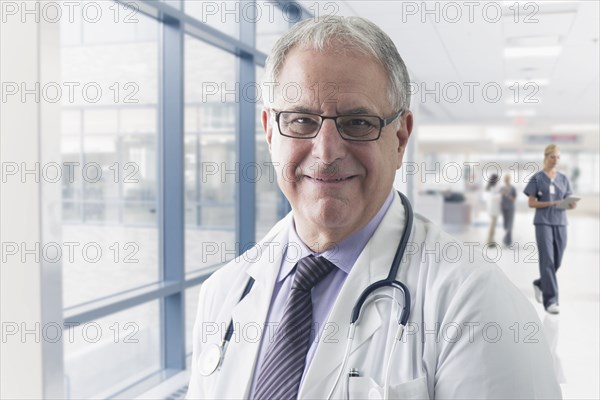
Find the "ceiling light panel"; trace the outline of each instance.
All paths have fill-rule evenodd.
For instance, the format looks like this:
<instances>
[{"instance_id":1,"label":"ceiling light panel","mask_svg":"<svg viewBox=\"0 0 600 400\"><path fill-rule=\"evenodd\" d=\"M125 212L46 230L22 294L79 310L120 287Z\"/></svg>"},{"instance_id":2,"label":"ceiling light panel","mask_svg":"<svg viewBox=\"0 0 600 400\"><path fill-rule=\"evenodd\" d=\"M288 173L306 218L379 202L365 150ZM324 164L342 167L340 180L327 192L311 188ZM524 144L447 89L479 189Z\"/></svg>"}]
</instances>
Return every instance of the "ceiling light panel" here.
<instances>
[{"instance_id":1,"label":"ceiling light panel","mask_svg":"<svg viewBox=\"0 0 600 400\"><path fill-rule=\"evenodd\" d=\"M532 109L524 109L520 110L509 110L506 112L506 116L509 117L531 117L536 115L537 114L536 110Z\"/></svg>"},{"instance_id":2,"label":"ceiling light panel","mask_svg":"<svg viewBox=\"0 0 600 400\"><path fill-rule=\"evenodd\" d=\"M530 36L508 37L506 41L507 46L512 47L521 47L544 46L555 46L560 45L562 40L560 35L540 35L536 36Z\"/></svg>"},{"instance_id":3,"label":"ceiling light panel","mask_svg":"<svg viewBox=\"0 0 600 400\"><path fill-rule=\"evenodd\" d=\"M536 2L528 2L532 8L525 10L521 9L518 13L512 11L502 19L502 24L505 40L516 40L513 38L523 38L522 41L529 41L548 42L552 40L557 40L556 37L560 40L568 36L570 32L577 13L574 12L541 13L542 7L535 8Z\"/></svg>"},{"instance_id":4,"label":"ceiling light panel","mask_svg":"<svg viewBox=\"0 0 600 400\"><path fill-rule=\"evenodd\" d=\"M561 51L561 46L531 46L529 47L506 47L504 50L504 56L507 58L520 58L543 57L555 57L559 55Z\"/></svg>"}]
</instances>

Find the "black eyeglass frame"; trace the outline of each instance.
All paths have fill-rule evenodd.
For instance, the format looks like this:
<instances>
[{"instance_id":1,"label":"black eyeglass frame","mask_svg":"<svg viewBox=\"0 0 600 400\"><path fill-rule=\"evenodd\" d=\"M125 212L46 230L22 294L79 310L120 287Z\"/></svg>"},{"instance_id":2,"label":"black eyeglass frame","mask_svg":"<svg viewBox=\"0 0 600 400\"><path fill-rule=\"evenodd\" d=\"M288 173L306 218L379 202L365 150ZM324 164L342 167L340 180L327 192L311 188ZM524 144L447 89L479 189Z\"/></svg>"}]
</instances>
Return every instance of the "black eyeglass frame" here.
<instances>
[{"instance_id":1,"label":"black eyeglass frame","mask_svg":"<svg viewBox=\"0 0 600 400\"><path fill-rule=\"evenodd\" d=\"M334 123L339 134L345 140L359 142L363 142L376 141L381 137L381 133L384 128L395 121L397 118L402 116L407 111L403 108L390 117L384 119L376 115L352 114L333 116L324 116L319 114L313 113L294 111L279 111L271 109L275 114L275 121L276 121L279 133L283 136L295 139L312 139L317 137L325 120L330 119L334 120ZM338 126L337 119L343 117L364 117L377 118L380 122L379 132L376 138L368 139L352 139L344 136L340 130L340 127ZM301 137L288 135L284 134L281 129L279 120L282 113L291 113L315 116L319 117L321 119L319 127L313 136L305 136Z\"/></svg>"}]
</instances>

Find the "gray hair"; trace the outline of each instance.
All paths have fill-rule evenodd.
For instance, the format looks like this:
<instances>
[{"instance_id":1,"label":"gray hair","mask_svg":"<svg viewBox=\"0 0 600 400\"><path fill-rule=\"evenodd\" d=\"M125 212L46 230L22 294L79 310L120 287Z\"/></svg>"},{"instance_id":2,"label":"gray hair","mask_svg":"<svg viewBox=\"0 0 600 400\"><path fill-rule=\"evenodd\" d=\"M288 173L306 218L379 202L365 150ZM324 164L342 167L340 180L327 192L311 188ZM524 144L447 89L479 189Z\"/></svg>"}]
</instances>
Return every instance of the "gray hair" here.
<instances>
[{"instance_id":1,"label":"gray hair","mask_svg":"<svg viewBox=\"0 0 600 400\"><path fill-rule=\"evenodd\" d=\"M367 19L359 17L326 16L326 17L307 19L295 25L276 42L266 62L266 69L263 82L277 82L277 78L290 50L296 46L308 47L319 51L323 51L334 42L373 57L382 65L387 73L389 82L388 99L396 110L407 110L410 106L409 75L406 67L395 45L388 35L376 25ZM263 96L266 107L270 96Z\"/></svg>"}]
</instances>

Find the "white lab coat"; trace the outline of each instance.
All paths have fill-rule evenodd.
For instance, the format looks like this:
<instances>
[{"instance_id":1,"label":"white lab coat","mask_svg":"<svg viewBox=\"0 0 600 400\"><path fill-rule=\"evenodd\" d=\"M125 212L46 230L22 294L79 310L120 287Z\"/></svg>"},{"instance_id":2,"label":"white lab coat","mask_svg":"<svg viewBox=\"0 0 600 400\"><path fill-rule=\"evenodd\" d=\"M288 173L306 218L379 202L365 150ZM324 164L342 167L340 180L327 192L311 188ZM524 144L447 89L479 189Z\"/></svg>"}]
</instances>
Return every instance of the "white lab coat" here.
<instances>
[{"instance_id":1,"label":"white lab coat","mask_svg":"<svg viewBox=\"0 0 600 400\"><path fill-rule=\"evenodd\" d=\"M489 189L487 193L487 208L488 212L491 217L498 217L501 212L501 208L502 188L500 183L498 183Z\"/></svg>"},{"instance_id":2,"label":"white lab coat","mask_svg":"<svg viewBox=\"0 0 600 400\"><path fill-rule=\"evenodd\" d=\"M553 363L539 320L532 306L496 265L482 260L480 245L470 252L423 217L416 214L406 255L401 264L398 279L408 286L411 296L411 313L404 339L398 343L394 353L390 383L390 398L415 399L480 399L489 398L516 399L561 398L561 391L554 374ZM259 333L266 317L286 241L290 218L289 214L248 254L229 263L210 277L201 288L193 342L192 374L187 397L191 399L240 399L248 397L260 343ZM351 311L360 292L370 284L387 276L405 221L401 199L396 195L390 208L348 275L330 314L310 367L305 373L299 395L299 399L326 399L343 359ZM391 310L393 301L388 298L366 306L357 329L348 366L359 370L360 378L351 378L353 387L372 398L381 395L384 369L397 327L396 312ZM201 352L209 344L221 342L228 324L233 317L236 331L227 350L221 370L208 377L200 375L198 365ZM251 275L256 281L250 293L240 302L241 293ZM343 398L342 385L338 386L333 398Z\"/></svg>"}]
</instances>

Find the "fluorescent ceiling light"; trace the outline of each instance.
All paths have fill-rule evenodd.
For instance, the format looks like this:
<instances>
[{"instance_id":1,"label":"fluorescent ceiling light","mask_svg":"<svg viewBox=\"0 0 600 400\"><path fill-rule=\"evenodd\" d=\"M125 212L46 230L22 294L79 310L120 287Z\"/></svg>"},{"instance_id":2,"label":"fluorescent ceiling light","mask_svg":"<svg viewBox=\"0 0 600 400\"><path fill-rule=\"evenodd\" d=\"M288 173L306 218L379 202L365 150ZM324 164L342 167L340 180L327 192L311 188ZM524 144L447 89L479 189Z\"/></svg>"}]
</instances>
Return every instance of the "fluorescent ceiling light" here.
<instances>
[{"instance_id":1,"label":"fluorescent ceiling light","mask_svg":"<svg viewBox=\"0 0 600 400\"><path fill-rule=\"evenodd\" d=\"M528 117L535 116L536 114L536 110L530 109L526 109L524 110L508 110L505 114L509 117L519 117L517 116Z\"/></svg>"},{"instance_id":2,"label":"fluorescent ceiling light","mask_svg":"<svg viewBox=\"0 0 600 400\"><path fill-rule=\"evenodd\" d=\"M546 86L549 84L549 80L541 78L541 79L535 78L537 79L508 79L504 81L505 86L513 86L516 82L521 89L524 85L529 84L533 84L539 86Z\"/></svg>"},{"instance_id":3,"label":"fluorescent ceiling light","mask_svg":"<svg viewBox=\"0 0 600 400\"><path fill-rule=\"evenodd\" d=\"M525 106L534 106L534 107L542 103L542 99L532 98L527 100L527 103L525 100L523 96L521 98L517 98L516 102L515 99L513 95L509 95L504 101L506 105L516 106L520 107ZM538 101L533 101L536 100Z\"/></svg>"},{"instance_id":4,"label":"fluorescent ceiling light","mask_svg":"<svg viewBox=\"0 0 600 400\"><path fill-rule=\"evenodd\" d=\"M422 125L419 129L419 140L422 140L426 142L434 142L438 143L443 142L447 143L450 142L469 142L479 138L481 138L481 129L479 126L459 125Z\"/></svg>"},{"instance_id":5,"label":"fluorescent ceiling light","mask_svg":"<svg viewBox=\"0 0 600 400\"><path fill-rule=\"evenodd\" d=\"M537 5L555 5L568 4L572 5L574 4L576 5L581 2L578 0L539 0L534 3ZM513 0L511 1L503 1L502 4L505 7L509 7L514 6L515 3L519 3L519 6L523 6L528 3L532 3L532 0Z\"/></svg>"},{"instance_id":6,"label":"fluorescent ceiling light","mask_svg":"<svg viewBox=\"0 0 600 400\"><path fill-rule=\"evenodd\" d=\"M510 37L506 39L506 44L511 47L544 46L558 46L561 42L561 37L558 35L539 35L537 36L526 36Z\"/></svg>"},{"instance_id":7,"label":"fluorescent ceiling light","mask_svg":"<svg viewBox=\"0 0 600 400\"><path fill-rule=\"evenodd\" d=\"M556 125L551 128L551 132L566 132L570 133L575 132L579 132L600 131L600 125L596 124L562 124L560 125Z\"/></svg>"},{"instance_id":8,"label":"fluorescent ceiling light","mask_svg":"<svg viewBox=\"0 0 600 400\"><path fill-rule=\"evenodd\" d=\"M485 137L491 140L495 143L510 143L516 141L517 137L517 132L513 127L499 126L493 126L489 127L485 126L484 131Z\"/></svg>"},{"instance_id":9,"label":"fluorescent ceiling light","mask_svg":"<svg viewBox=\"0 0 600 400\"><path fill-rule=\"evenodd\" d=\"M536 57L553 57L559 55L561 51L561 46L528 46L526 47L506 47L504 50L504 56L507 58L513 58Z\"/></svg>"}]
</instances>

